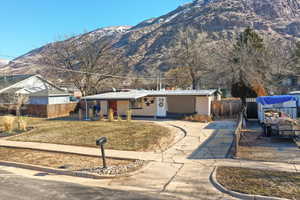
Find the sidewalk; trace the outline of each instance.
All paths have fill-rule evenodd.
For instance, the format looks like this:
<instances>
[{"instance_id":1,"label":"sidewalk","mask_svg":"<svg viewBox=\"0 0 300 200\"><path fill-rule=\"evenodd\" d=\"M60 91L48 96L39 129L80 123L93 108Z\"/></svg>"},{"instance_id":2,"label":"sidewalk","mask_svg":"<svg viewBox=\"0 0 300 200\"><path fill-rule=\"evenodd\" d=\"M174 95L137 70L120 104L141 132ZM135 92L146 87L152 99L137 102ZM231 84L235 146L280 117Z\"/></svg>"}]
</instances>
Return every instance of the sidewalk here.
<instances>
[{"instance_id":1,"label":"sidewalk","mask_svg":"<svg viewBox=\"0 0 300 200\"><path fill-rule=\"evenodd\" d=\"M11 141L0 139L0 146L5 147L30 148L28 149L41 150L68 153L72 153L90 156L100 156L101 154L100 149L97 148L85 147L67 145L51 144L46 143L26 142ZM161 154L157 153L149 152L139 152L129 151L109 150L105 150L105 154L107 157L125 159L133 159L152 161L160 161L161 159Z\"/></svg>"}]
</instances>

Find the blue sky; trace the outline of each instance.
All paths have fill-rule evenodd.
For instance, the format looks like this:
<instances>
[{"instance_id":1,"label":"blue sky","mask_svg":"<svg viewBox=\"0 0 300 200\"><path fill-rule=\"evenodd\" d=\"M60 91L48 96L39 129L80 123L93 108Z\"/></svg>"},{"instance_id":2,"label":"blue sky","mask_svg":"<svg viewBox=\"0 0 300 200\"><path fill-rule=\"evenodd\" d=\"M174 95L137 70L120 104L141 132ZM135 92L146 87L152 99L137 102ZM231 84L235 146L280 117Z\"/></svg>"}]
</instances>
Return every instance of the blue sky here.
<instances>
[{"instance_id":1,"label":"blue sky","mask_svg":"<svg viewBox=\"0 0 300 200\"><path fill-rule=\"evenodd\" d=\"M0 58L13 59L9 57L5 57L2 55L17 57L35 48L37 48L45 44L56 40L60 37L66 35L72 35L96 29L101 27L119 25L134 25L148 18L157 17L175 9L179 6L193 0L0 0L1 7L0 12Z\"/></svg>"}]
</instances>

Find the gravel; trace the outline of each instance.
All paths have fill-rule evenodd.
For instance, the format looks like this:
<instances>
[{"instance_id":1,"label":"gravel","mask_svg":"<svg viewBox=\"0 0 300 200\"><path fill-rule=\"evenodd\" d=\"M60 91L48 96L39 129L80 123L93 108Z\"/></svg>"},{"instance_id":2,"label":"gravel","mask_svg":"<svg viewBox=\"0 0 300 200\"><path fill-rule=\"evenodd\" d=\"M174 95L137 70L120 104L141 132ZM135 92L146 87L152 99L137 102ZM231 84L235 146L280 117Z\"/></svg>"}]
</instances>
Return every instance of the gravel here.
<instances>
[{"instance_id":1,"label":"gravel","mask_svg":"<svg viewBox=\"0 0 300 200\"><path fill-rule=\"evenodd\" d=\"M119 165L107 166L107 168L100 167L94 168L85 169L79 170L78 171L82 172L93 173L101 175L113 175L111 176L117 175L121 175L129 173L137 170L144 166L146 162L142 160L135 160L135 161L127 165Z\"/></svg>"}]
</instances>

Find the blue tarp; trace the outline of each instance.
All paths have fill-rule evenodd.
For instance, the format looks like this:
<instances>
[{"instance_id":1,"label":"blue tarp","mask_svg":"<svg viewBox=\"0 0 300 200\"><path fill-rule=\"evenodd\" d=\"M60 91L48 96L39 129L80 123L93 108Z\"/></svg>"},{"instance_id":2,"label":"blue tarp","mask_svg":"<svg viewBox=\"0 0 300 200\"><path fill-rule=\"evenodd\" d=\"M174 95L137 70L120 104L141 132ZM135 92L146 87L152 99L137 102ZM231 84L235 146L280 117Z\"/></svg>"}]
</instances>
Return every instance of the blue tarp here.
<instances>
[{"instance_id":1,"label":"blue tarp","mask_svg":"<svg viewBox=\"0 0 300 200\"><path fill-rule=\"evenodd\" d=\"M266 105L277 104L286 102L291 101L297 101L297 98L295 96L289 95L279 95L277 96L268 96L258 97L256 100L257 103L261 103L262 105Z\"/></svg>"}]
</instances>

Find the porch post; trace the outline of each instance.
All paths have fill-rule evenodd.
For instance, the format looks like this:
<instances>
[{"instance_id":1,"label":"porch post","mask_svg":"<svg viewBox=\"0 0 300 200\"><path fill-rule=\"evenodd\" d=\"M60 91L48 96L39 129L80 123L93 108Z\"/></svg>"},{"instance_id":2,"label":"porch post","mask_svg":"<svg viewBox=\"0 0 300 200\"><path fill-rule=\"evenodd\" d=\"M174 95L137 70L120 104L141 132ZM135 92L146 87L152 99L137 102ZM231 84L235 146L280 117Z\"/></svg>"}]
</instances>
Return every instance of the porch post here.
<instances>
[{"instance_id":1,"label":"porch post","mask_svg":"<svg viewBox=\"0 0 300 200\"><path fill-rule=\"evenodd\" d=\"M85 98L85 120L88 120L88 109L87 100Z\"/></svg>"}]
</instances>

